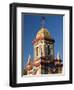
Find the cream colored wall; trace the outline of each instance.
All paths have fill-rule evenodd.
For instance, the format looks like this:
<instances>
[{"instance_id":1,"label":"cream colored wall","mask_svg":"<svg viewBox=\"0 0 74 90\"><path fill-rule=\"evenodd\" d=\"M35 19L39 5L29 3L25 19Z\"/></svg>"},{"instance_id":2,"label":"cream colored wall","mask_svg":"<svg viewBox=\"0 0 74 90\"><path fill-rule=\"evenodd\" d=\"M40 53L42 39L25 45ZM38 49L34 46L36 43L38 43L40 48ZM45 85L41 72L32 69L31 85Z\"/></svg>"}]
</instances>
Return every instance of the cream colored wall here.
<instances>
[{"instance_id":1,"label":"cream colored wall","mask_svg":"<svg viewBox=\"0 0 74 90\"><path fill-rule=\"evenodd\" d=\"M36 56L36 47L40 48L38 47L41 45L42 47L42 51L43 55L42 53L43 57L45 55L44 46L44 40L42 40L42 43L41 42L41 41L40 41L34 45L34 60L42 56L41 55L40 49L38 49L38 56Z\"/></svg>"},{"instance_id":2,"label":"cream colored wall","mask_svg":"<svg viewBox=\"0 0 74 90\"><path fill-rule=\"evenodd\" d=\"M35 60L40 57L41 57L41 53L39 48L40 44L42 47L42 56L46 56L46 50L45 52L46 48L47 45L44 40L42 40L34 44L34 60ZM52 44L51 43L52 47L52 52L53 58L54 60L54 45ZM38 46L38 56L36 56L36 49ZM42 42L43 43L41 43L41 42Z\"/></svg>"}]
</instances>

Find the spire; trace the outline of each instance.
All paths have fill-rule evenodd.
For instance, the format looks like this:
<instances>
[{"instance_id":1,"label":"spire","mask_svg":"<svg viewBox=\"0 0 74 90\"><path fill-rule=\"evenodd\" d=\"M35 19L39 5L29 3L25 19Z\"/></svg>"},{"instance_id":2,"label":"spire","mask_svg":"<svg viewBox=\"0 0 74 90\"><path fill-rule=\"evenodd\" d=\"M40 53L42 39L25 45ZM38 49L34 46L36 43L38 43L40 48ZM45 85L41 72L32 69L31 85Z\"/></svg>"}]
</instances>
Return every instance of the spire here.
<instances>
[{"instance_id":1,"label":"spire","mask_svg":"<svg viewBox=\"0 0 74 90\"><path fill-rule=\"evenodd\" d=\"M43 16L42 15L41 22L41 27L44 28L45 21L45 17Z\"/></svg>"},{"instance_id":2,"label":"spire","mask_svg":"<svg viewBox=\"0 0 74 90\"><path fill-rule=\"evenodd\" d=\"M60 60L60 55L58 51L57 55L57 59Z\"/></svg>"},{"instance_id":3,"label":"spire","mask_svg":"<svg viewBox=\"0 0 74 90\"><path fill-rule=\"evenodd\" d=\"M29 54L28 60L27 64L32 64L31 55Z\"/></svg>"}]
</instances>

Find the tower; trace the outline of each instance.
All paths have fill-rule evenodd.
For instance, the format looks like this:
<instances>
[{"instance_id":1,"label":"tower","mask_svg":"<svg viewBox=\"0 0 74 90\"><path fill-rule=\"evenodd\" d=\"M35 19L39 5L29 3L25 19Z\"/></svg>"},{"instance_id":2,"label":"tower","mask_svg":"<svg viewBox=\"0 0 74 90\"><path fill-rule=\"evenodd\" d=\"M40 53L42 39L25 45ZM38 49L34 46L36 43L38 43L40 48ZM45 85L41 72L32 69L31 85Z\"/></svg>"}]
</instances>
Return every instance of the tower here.
<instances>
[{"instance_id":1,"label":"tower","mask_svg":"<svg viewBox=\"0 0 74 90\"><path fill-rule=\"evenodd\" d=\"M48 74L48 71L51 63L52 64L54 61L53 62L54 58L54 39L51 38L50 32L48 32L47 28L44 27L45 19L46 18L42 17L42 25L36 36L37 37L33 40L34 50L34 68L35 66L37 70L37 74Z\"/></svg>"}]
</instances>

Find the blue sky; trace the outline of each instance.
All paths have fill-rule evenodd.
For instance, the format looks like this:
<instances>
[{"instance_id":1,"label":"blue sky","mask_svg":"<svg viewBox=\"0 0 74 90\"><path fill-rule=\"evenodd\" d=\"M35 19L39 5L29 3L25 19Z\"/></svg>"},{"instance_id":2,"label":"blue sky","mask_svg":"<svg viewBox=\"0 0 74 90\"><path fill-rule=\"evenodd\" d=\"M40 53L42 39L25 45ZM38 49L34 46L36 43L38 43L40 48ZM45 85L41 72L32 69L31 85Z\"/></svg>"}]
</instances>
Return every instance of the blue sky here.
<instances>
[{"instance_id":1,"label":"blue sky","mask_svg":"<svg viewBox=\"0 0 74 90\"><path fill-rule=\"evenodd\" d=\"M27 62L29 54L30 54L33 60L33 54L34 54L33 50L33 46L32 42L35 38L37 33L41 27L41 17L44 16L45 18L45 22L44 26L47 28L50 33L52 38L55 40L54 46L54 50L55 58L58 52L59 52L62 60L63 58L63 16L61 15L43 15L29 14L22 14L22 38L23 50L23 54L24 66Z\"/></svg>"}]
</instances>

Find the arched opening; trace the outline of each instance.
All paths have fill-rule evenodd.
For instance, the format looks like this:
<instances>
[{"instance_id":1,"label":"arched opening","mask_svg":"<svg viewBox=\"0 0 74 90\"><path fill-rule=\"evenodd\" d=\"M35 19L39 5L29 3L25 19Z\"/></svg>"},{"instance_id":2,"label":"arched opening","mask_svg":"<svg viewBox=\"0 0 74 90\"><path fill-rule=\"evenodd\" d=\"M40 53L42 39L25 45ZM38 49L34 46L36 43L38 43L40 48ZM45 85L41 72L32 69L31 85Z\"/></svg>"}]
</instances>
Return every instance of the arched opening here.
<instances>
[{"instance_id":1,"label":"arched opening","mask_svg":"<svg viewBox=\"0 0 74 90\"><path fill-rule=\"evenodd\" d=\"M38 47L36 47L36 56L38 56Z\"/></svg>"}]
</instances>

